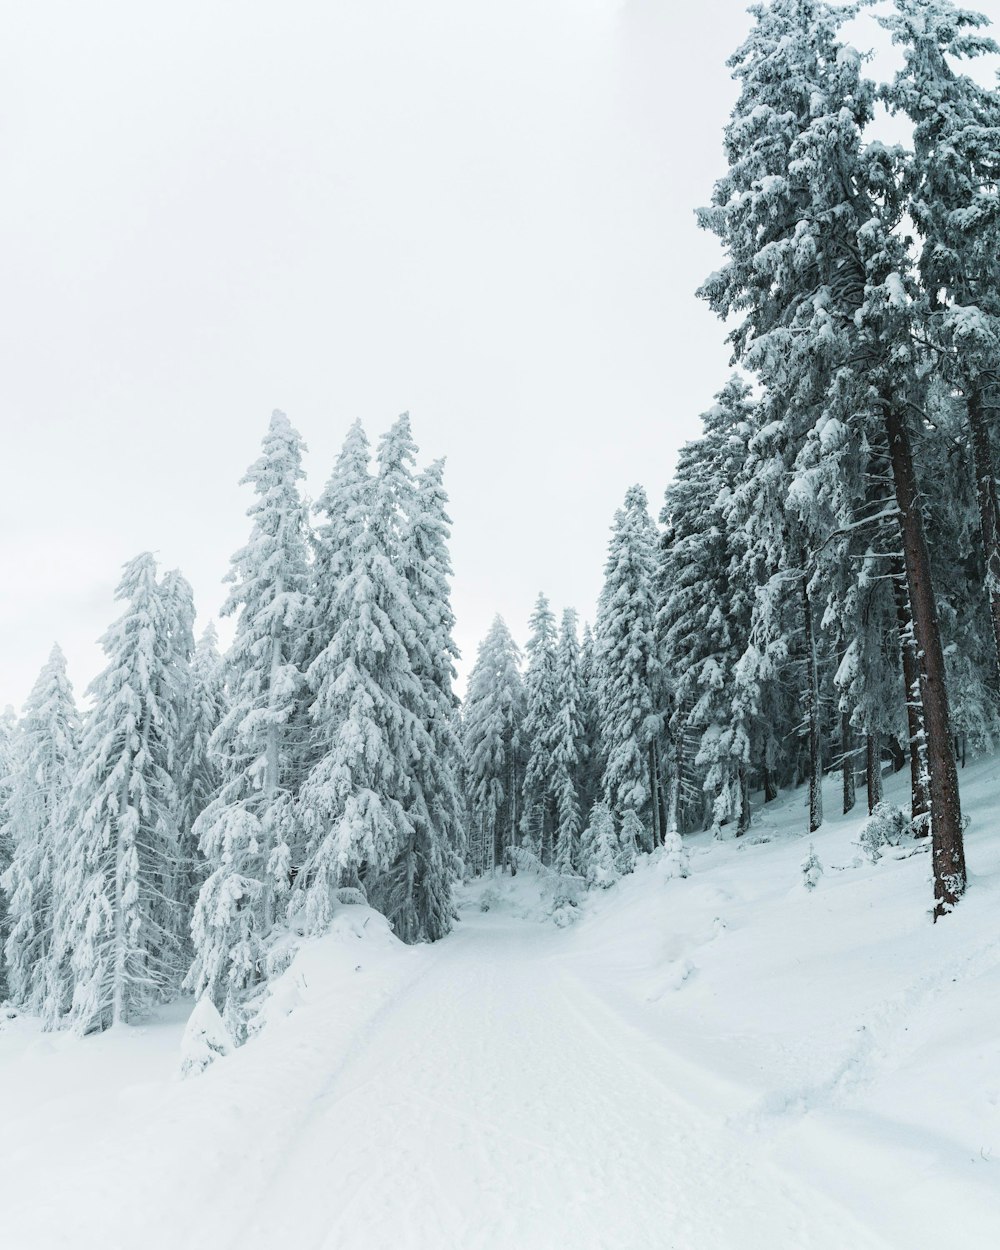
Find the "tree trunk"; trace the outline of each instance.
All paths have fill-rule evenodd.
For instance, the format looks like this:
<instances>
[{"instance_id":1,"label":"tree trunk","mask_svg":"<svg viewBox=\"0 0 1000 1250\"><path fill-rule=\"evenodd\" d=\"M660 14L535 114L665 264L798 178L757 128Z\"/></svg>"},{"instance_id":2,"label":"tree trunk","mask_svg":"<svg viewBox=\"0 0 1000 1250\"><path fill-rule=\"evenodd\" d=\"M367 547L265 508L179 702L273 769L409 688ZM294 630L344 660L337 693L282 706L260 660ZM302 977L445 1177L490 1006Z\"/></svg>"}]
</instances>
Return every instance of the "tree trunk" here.
<instances>
[{"instance_id":1,"label":"tree trunk","mask_svg":"<svg viewBox=\"0 0 1000 1250\"><path fill-rule=\"evenodd\" d=\"M841 713L843 768L843 811L846 815L854 808L856 801L855 764L853 732L850 713L846 710Z\"/></svg>"},{"instance_id":2,"label":"tree trunk","mask_svg":"<svg viewBox=\"0 0 1000 1250\"><path fill-rule=\"evenodd\" d=\"M651 807L651 826L652 846L654 850L660 845L661 839L659 827L660 806L659 799L659 787L658 783L655 740L651 738L648 744L648 757L649 783Z\"/></svg>"},{"instance_id":3,"label":"tree trunk","mask_svg":"<svg viewBox=\"0 0 1000 1250\"><path fill-rule=\"evenodd\" d=\"M881 749L880 736L877 731L868 733L866 740L866 771L868 811L870 815L874 812L875 808L882 800Z\"/></svg>"},{"instance_id":4,"label":"tree trunk","mask_svg":"<svg viewBox=\"0 0 1000 1250\"><path fill-rule=\"evenodd\" d=\"M807 707L808 721L809 832L816 832L823 823L822 797L822 764L819 717L820 709L817 656L811 604L808 591L808 578L803 576L802 591L805 637L807 653L808 675Z\"/></svg>"},{"instance_id":5,"label":"tree trunk","mask_svg":"<svg viewBox=\"0 0 1000 1250\"><path fill-rule=\"evenodd\" d=\"M1000 506L998 502L993 453L990 441L982 389L974 384L967 393L967 405L982 539L986 572L986 587L989 595L991 622L997 670L994 675L995 683L1000 685Z\"/></svg>"},{"instance_id":6,"label":"tree trunk","mask_svg":"<svg viewBox=\"0 0 1000 1250\"><path fill-rule=\"evenodd\" d=\"M904 580L905 574L902 563L893 560L892 576L902 663L909 741L909 754L911 773L911 816L916 837L929 836L928 817L930 804L927 781L927 766L926 743L923 712L921 701L920 664L914 637L912 614Z\"/></svg>"},{"instance_id":7,"label":"tree trunk","mask_svg":"<svg viewBox=\"0 0 1000 1250\"><path fill-rule=\"evenodd\" d=\"M950 911L964 893L967 881L957 772L952 745L944 657L910 440L905 411L893 395L883 395L887 436L898 508L915 643L921 660L920 681L927 748L935 907L935 920Z\"/></svg>"},{"instance_id":8,"label":"tree trunk","mask_svg":"<svg viewBox=\"0 0 1000 1250\"><path fill-rule=\"evenodd\" d=\"M779 792L774 773L765 761L762 765L763 794L765 803L771 802L777 799Z\"/></svg>"},{"instance_id":9,"label":"tree trunk","mask_svg":"<svg viewBox=\"0 0 1000 1250\"><path fill-rule=\"evenodd\" d=\"M737 826L737 837L743 836L749 829L751 820L749 773L746 764L741 762L738 772L740 807Z\"/></svg>"}]
</instances>

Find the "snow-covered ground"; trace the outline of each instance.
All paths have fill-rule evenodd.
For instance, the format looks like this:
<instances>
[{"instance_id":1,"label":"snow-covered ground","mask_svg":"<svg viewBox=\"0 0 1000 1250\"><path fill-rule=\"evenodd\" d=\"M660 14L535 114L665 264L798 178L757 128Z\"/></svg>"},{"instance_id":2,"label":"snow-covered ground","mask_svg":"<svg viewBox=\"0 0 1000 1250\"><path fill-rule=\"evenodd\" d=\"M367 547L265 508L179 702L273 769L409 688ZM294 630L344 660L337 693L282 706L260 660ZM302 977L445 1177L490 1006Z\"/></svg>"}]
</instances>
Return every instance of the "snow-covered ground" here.
<instances>
[{"instance_id":1,"label":"snow-covered ground","mask_svg":"<svg viewBox=\"0 0 1000 1250\"><path fill-rule=\"evenodd\" d=\"M466 889L456 933L432 947L407 948L365 907L343 908L329 937L306 945L273 993L266 1028L243 1049L187 1081L177 1076L184 1011L174 1007L146 1026L84 1040L41 1033L30 1019L0 1017L0 1245L18 1250L54 1247L339 1250L558 1249L845 1250L1000 1246L1000 839L995 828L1000 762L985 759L962 774L972 889L954 916L930 925L929 856L891 850L877 865L858 861L856 842L864 813L832 818L812 839L825 871L815 891L802 887L804 800L796 793L762 814L745 843L690 839L691 876L672 879L659 856L608 892L589 895L574 925L551 924L542 882L527 872Z\"/></svg>"}]
</instances>

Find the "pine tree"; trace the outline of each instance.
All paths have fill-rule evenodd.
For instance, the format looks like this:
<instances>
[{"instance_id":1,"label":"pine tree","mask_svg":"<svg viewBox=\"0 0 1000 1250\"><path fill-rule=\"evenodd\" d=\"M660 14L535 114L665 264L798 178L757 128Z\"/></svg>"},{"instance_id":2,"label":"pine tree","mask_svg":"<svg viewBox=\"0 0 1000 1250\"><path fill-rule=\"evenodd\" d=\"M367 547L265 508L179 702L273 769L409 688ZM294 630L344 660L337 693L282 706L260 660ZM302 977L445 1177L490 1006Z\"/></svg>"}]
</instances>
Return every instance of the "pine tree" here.
<instances>
[{"instance_id":1,"label":"pine tree","mask_svg":"<svg viewBox=\"0 0 1000 1250\"><path fill-rule=\"evenodd\" d=\"M67 869L61 887L65 895L67 947L70 951L74 981L72 1019L81 1033L136 1021L177 988L181 974L176 905L171 895L178 849L177 798L171 768L176 753L175 726L167 704L169 651L170 603L157 581L154 557L146 552L127 563L115 596L126 603L126 610L101 640L109 663L88 690L95 703L84 733L80 767L70 799L71 819ZM57 907L57 926L63 924Z\"/></svg>"},{"instance_id":2,"label":"pine tree","mask_svg":"<svg viewBox=\"0 0 1000 1250\"><path fill-rule=\"evenodd\" d=\"M7 872L13 857L13 843L9 829L9 801L11 780L13 772L17 717L9 706L0 715L0 875ZM7 894L0 888L0 941L5 941L9 925L7 913ZM7 996L6 966L0 959L0 1001Z\"/></svg>"},{"instance_id":3,"label":"pine tree","mask_svg":"<svg viewBox=\"0 0 1000 1250\"><path fill-rule=\"evenodd\" d=\"M754 9L755 27L731 61L742 90L725 136L730 170L717 184L712 208L702 212L702 223L723 239L727 262L705 285L702 292L720 316L741 315L730 336L736 358L760 373L783 417L790 461L794 463L809 437L819 435L819 422L840 421L847 459L863 463L868 447L883 438L888 448L916 646L923 659L920 678L929 771L936 915L947 913L965 889L965 864L944 657L914 455L911 409L921 390L919 351L915 338L912 263L902 225L907 205L901 191L906 166L899 151L864 139L873 115L875 88L861 73L862 57L838 38L851 9L815 0L778 0Z\"/></svg>"},{"instance_id":4,"label":"pine tree","mask_svg":"<svg viewBox=\"0 0 1000 1250\"><path fill-rule=\"evenodd\" d=\"M301 769L302 741L289 730L301 708L304 682L301 667L307 627L312 618L307 569L307 515L300 493L302 440L282 412L274 412L260 455L241 481L252 486L256 497L248 512L253 522L249 543L234 555L228 579L233 586L223 611L238 614L235 636L228 658L231 702L209 744L220 760L223 782L217 795L196 819L193 828L209 870L200 891L191 924L195 958L187 983L199 994L209 993L237 1041L245 1036L244 1000L265 977L265 947L286 900L297 832L295 801Z\"/></svg>"},{"instance_id":5,"label":"pine tree","mask_svg":"<svg viewBox=\"0 0 1000 1250\"><path fill-rule=\"evenodd\" d=\"M544 593L539 595L529 623L530 633L526 649L527 667L525 678L526 708L523 729L526 757L522 806L521 830L526 842L545 864L551 862L556 813L553 755L557 725L556 648L557 638L554 614Z\"/></svg>"},{"instance_id":6,"label":"pine tree","mask_svg":"<svg viewBox=\"0 0 1000 1250\"><path fill-rule=\"evenodd\" d=\"M581 852L582 868L590 885L602 888L608 888L621 878L622 866L622 844L616 831L613 814L605 802L597 802L591 810L586 828L583 835Z\"/></svg>"},{"instance_id":7,"label":"pine tree","mask_svg":"<svg viewBox=\"0 0 1000 1250\"><path fill-rule=\"evenodd\" d=\"M556 810L556 838L555 865L562 873L573 873L579 857L579 840L582 829L580 795L583 770L586 764L580 666L580 647L577 636L577 615L573 609L564 609L555 660L556 715L552 747L552 789Z\"/></svg>"},{"instance_id":8,"label":"pine tree","mask_svg":"<svg viewBox=\"0 0 1000 1250\"><path fill-rule=\"evenodd\" d=\"M631 809L642 823L644 845L650 845L659 801L659 783L655 755L657 733L654 694L659 672L655 646L655 609L654 592L656 531L648 512L646 494L640 485L628 490L623 508L616 513L599 606L596 634L600 707L606 760L602 784L604 800L619 823Z\"/></svg>"},{"instance_id":9,"label":"pine tree","mask_svg":"<svg viewBox=\"0 0 1000 1250\"><path fill-rule=\"evenodd\" d=\"M179 821L180 853L178 898L186 917L188 930L199 892L205 876L205 865L194 830L195 822L219 791L222 779L219 759L210 745L227 709L225 667L218 650L216 626L209 621L198 642L191 663L188 704L183 721L179 757Z\"/></svg>"},{"instance_id":10,"label":"pine tree","mask_svg":"<svg viewBox=\"0 0 1000 1250\"><path fill-rule=\"evenodd\" d=\"M508 861L509 853L515 844L518 825L518 803L523 772L522 733L525 698L519 665L520 653L503 619L497 616L478 650L476 662L470 675L463 717L463 743L468 791L468 805L473 868L482 873Z\"/></svg>"},{"instance_id":11,"label":"pine tree","mask_svg":"<svg viewBox=\"0 0 1000 1250\"><path fill-rule=\"evenodd\" d=\"M12 859L0 882L8 897L8 929L5 946L9 995L13 1002L52 1021L67 1011L73 990L63 943L55 933L56 902L63 894L63 869L68 849L68 802L79 759L80 723L62 651L55 645L28 697L17 732L9 777L6 830L13 846Z\"/></svg>"}]
</instances>

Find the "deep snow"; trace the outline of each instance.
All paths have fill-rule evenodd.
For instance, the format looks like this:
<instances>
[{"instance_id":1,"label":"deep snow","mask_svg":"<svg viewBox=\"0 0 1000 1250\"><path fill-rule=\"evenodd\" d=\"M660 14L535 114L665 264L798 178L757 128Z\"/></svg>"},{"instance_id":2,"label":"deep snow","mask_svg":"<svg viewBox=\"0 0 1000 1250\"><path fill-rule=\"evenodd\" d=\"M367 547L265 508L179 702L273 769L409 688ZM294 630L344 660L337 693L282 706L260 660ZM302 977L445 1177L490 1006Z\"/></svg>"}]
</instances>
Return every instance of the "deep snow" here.
<instances>
[{"instance_id":1,"label":"deep snow","mask_svg":"<svg viewBox=\"0 0 1000 1250\"><path fill-rule=\"evenodd\" d=\"M344 907L328 937L305 944L271 996L264 1030L240 1051L186 1081L177 1076L185 1011L173 1006L148 1025L85 1040L39 1032L33 1020L0 1016L0 1244L17 1248L389 1248L781 1250L998 1246L1000 1237L1000 844L994 826L1000 762L973 763L962 776L972 888L953 917L930 924L929 856L900 847L874 866L857 858L863 807L806 838L801 792L762 812L748 841L689 840L691 876L670 879L662 855L642 860L636 873L608 891L590 894L568 928L552 924L546 882L527 872L466 888L457 932L432 947L402 947L376 912ZM815 891L803 888L801 866L812 840L825 870ZM903 776L889 780L888 795L902 797ZM836 782L830 781L826 809L836 811Z\"/></svg>"}]
</instances>

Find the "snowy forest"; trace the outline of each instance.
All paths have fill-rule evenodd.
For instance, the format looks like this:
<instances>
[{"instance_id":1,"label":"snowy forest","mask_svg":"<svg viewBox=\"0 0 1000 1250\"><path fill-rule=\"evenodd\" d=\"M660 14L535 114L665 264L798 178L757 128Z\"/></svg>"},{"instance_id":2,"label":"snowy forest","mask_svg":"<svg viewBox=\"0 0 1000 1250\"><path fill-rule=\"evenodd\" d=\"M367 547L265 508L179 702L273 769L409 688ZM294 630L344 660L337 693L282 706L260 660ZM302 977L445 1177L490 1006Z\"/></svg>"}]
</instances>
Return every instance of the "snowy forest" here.
<instances>
[{"instance_id":1,"label":"snowy forest","mask_svg":"<svg viewBox=\"0 0 1000 1250\"><path fill-rule=\"evenodd\" d=\"M232 1040L244 1041L262 990L287 964L295 935L322 934L340 905L362 899L384 914L405 943L436 941L451 929L459 880L542 865L590 887L609 887L658 846L681 864L687 834L739 838L781 793L803 786L803 829L821 829L823 776L840 774L843 813L867 802L869 843L930 842L935 919L947 916L966 890L959 766L994 745L1000 725L1000 527L994 448L1000 374L1000 94L959 68L996 51L985 19L942 0L899 0L879 19L903 57L892 81L876 82L842 32L857 6L778 0L753 8L753 31L729 62L740 94L724 135L728 165L698 221L720 240L726 261L699 291L724 324L736 370L702 415L703 434L683 449L656 520L641 486L629 489L611 525L602 592L590 624L539 594L522 653L500 615L479 647L464 699L458 699L443 460L422 468L406 414L372 447L355 423L315 505L303 498L303 438L277 410L243 482L253 492L248 543L232 557L226 613L236 621L232 645L221 655L211 623L195 643L193 594L183 576L143 552L125 566L117 593L123 611L101 640L107 661L79 710L57 645L19 717L5 716L1 748L5 995L47 1024L87 1033L142 1019L154 1005L184 992L212 1002ZM906 811L882 800L884 771L910 770ZM885 117L905 120L911 142L892 146L874 136Z\"/></svg>"}]
</instances>

